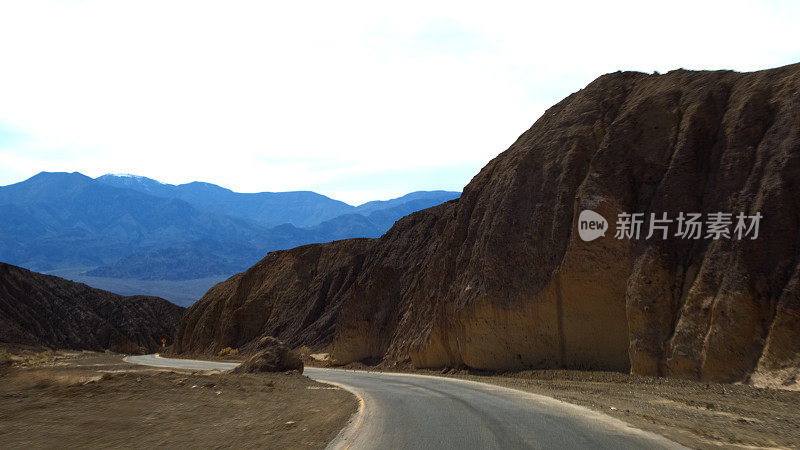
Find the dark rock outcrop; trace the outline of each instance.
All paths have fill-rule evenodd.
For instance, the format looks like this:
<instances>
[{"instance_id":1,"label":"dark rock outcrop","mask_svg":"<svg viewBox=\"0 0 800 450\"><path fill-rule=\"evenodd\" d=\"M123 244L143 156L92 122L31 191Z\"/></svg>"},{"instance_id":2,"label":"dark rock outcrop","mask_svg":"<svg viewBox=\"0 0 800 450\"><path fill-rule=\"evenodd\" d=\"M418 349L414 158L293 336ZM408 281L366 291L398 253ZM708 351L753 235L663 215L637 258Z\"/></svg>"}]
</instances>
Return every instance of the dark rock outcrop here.
<instances>
[{"instance_id":1,"label":"dark rock outcrop","mask_svg":"<svg viewBox=\"0 0 800 450\"><path fill-rule=\"evenodd\" d=\"M371 248L374 240L366 239L353 239L325 244L304 246L293 249L273 252L263 260L245 272L234 276L210 289L201 300L188 309L177 329L174 352L215 355L228 346L248 353L261 336L273 336L294 347L301 345L325 346L333 340L338 311L341 307L341 293L348 291L355 280L367 251Z\"/></svg>"},{"instance_id":2,"label":"dark rock outcrop","mask_svg":"<svg viewBox=\"0 0 800 450\"><path fill-rule=\"evenodd\" d=\"M328 345L333 359L343 362L375 358L389 363L408 361L419 367L467 366L480 369L515 369L533 367L566 367L629 370L635 373L766 384L796 381L800 363L800 64L752 73L674 71L664 75L626 72L604 75L551 108L507 150L490 162L466 187L460 199L400 219L382 238L342 256L346 241L273 253L251 270L214 288L189 312L177 335L184 352L246 343L275 330L296 345ZM667 239L614 239L615 219L621 213L663 214L729 212L762 215L759 239L682 239L671 234ZM602 238L586 243L578 237L578 213L588 208L608 218L612 229ZM237 287L301 283L300 279L316 280L312 291L243 289Z\"/></svg>"},{"instance_id":3,"label":"dark rock outcrop","mask_svg":"<svg viewBox=\"0 0 800 450\"><path fill-rule=\"evenodd\" d=\"M43 275L0 262L0 342L6 343L48 347L55 349L101 350L108 349L125 352L137 350L141 347L149 351L155 351L161 347L161 338L171 340L184 309L160 298L140 296L125 297L53 276Z\"/></svg>"},{"instance_id":4,"label":"dark rock outcrop","mask_svg":"<svg viewBox=\"0 0 800 450\"><path fill-rule=\"evenodd\" d=\"M299 355L295 353L284 343L279 340L272 337L266 336L259 340L253 351L253 355L239 366L234 369L232 373L251 373L274 372L297 371L302 374L304 369L304 365Z\"/></svg>"}]
</instances>

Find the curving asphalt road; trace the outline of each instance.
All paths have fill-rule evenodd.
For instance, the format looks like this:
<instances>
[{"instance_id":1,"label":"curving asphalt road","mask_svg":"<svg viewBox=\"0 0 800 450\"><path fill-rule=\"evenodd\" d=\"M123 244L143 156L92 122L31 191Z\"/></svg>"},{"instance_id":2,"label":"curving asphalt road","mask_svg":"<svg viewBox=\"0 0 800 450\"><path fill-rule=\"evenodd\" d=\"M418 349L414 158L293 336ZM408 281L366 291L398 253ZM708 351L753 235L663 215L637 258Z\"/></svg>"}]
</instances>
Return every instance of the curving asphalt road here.
<instances>
[{"instance_id":1,"label":"curving asphalt road","mask_svg":"<svg viewBox=\"0 0 800 450\"><path fill-rule=\"evenodd\" d=\"M361 409L328 448L377 449L468 449L479 448L514 449L521 448L618 449L670 449L685 448L660 436L633 428L621 421L588 409L546 397L487 384L449 378L409 374L383 373L306 367L305 372L312 379L337 385L356 394L361 400ZM162 358L157 355L127 356L128 362L153 366L197 370L230 370L238 364L232 363Z\"/></svg>"},{"instance_id":2,"label":"curving asphalt road","mask_svg":"<svg viewBox=\"0 0 800 450\"><path fill-rule=\"evenodd\" d=\"M220 370L224 371L231 370L239 365L239 363L223 362L197 360L181 359L163 358L157 354L150 354L148 355L133 355L123 358L127 362L142 365L157 367L193 370Z\"/></svg>"}]
</instances>

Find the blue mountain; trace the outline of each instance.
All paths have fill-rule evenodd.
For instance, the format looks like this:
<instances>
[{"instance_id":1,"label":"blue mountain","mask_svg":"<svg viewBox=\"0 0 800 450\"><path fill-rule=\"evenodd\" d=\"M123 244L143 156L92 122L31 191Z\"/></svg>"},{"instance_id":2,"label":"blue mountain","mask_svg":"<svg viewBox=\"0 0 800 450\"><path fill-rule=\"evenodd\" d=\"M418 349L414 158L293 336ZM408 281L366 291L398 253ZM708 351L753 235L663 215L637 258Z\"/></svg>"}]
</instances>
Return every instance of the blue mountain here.
<instances>
[{"instance_id":1,"label":"blue mountain","mask_svg":"<svg viewBox=\"0 0 800 450\"><path fill-rule=\"evenodd\" d=\"M176 185L166 184L146 177L131 175L108 174L97 178L97 181L110 186L126 188L158 197L182 200L201 210L247 219L266 226L274 226L287 223L300 227L312 226L344 214L354 212L355 207L341 201L335 200L317 193L308 191L282 192L238 193L211 183L198 182Z\"/></svg>"},{"instance_id":2,"label":"blue mountain","mask_svg":"<svg viewBox=\"0 0 800 450\"><path fill-rule=\"evenodd\" d=\"M437 191L415 192L396 199L370 202L356 207L309 191L243 194L209 183L167 184L144 177L129 175L107 175L94 179L78 173L54 173L42 172L22 182L0 188L0 261L38 271L85 268L87 277L148 280L189 280L237 273L257 262L268 252L302 245L355 237L379 237L400 218L411 213L459 197L459 192Z\"/></svg>"}]
</instances>

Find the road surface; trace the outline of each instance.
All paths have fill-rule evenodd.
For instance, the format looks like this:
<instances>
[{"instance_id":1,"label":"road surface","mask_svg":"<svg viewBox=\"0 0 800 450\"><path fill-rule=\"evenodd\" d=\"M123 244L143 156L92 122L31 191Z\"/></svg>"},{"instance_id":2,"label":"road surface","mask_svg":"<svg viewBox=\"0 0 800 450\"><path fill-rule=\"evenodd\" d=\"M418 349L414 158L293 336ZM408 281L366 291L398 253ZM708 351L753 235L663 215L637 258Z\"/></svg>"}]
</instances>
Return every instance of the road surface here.
<instances>
[{"instance_id":1,"label":"road surface","mask_svg":"<svg viewBox=\"0 0 800 450\"><path fill-rule=\"evenodd\" d=\"M522 448L617 449L649 449L684 448L660 436L633 428L621 421L588 409L546 397L487 384L449 378L418 375L355 371L307 367L304 374L315 380L335 384L352 392L360 398L361 408L348 425L331 444L329 448L372 449L454 449L463 450L477 448L513 449ZM128 362L153 366L197 370L230 370L238 364L232 363L161 358L156 355L128 356Z\"/></svg>"}]
</instances>

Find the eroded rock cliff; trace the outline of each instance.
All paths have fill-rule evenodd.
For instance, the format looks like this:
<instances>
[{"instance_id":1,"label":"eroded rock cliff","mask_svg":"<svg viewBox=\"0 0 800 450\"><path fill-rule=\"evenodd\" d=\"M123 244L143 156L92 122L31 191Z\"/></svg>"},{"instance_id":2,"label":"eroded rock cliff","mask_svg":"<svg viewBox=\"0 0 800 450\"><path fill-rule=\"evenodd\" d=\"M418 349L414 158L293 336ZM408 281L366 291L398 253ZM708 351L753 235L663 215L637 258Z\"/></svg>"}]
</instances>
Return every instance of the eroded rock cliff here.
<instances>
[{"instance_id":1,"label":"eroded rock cliff","mask_svg":"<svg viewBox=\"0 0 800 450\"><path fill-rule=\"evenodd\" d=\"M274 336L295 347L301 345L323 346L330 343L334 335L336 318L341 305L341 294L352 288L365 254L372 247L373 239L352 239L324 244L305 245L294 249L273 252L248 270L214 286L187 311L177 329L174 350L179 353L216 354L225 347L236 348L244 352L251 351L257 346L258 339L265 336Z\"/></svg>"},{"instance_id":2,"label":"eroded rock cliff","mask_svg":"<svg viewBox=\"0 0 800 450\"><path fill-rule=\"evenodd\" d=\"M161 339L171 340L184 309L158 297L136 296L126 297L53 276L45 275L0 262L0 343L6 343L48 347L54 349L103 350L110 349L121 352L156 351L162 346Z\"/></svg>"},{"instance_id":3,"label":"eroded rock cliff","mask_svg":"<svg viewBox=\"0 0 800 450\"><path fill-rule=\"evenodd\" d=\"M193 352L247 344L264 335L275 335L295 345L328 346L334 359L343 362L374 358L388 363L409 361L417 367L466 366L481 369L513 369L531 367L566 367L629 370L635 373L727 381L751 380L763 383L795 383L800 365L800 268L800 64L753 73L675 71L662 75L625 72L606 75L549 109L526 133L476 175L457 200L404 217L379 240L314 245L272 254L248 272L218 285L191 309L178 334L179 350ZM614 220L623 212L677 216L681 213L761 213L759 239L684 239L673 234L666 238L616 239ZM587 243L578 237L578 214L588 208L602 215L612 226L605 236Z\"/></svg>"}]
</instances>

